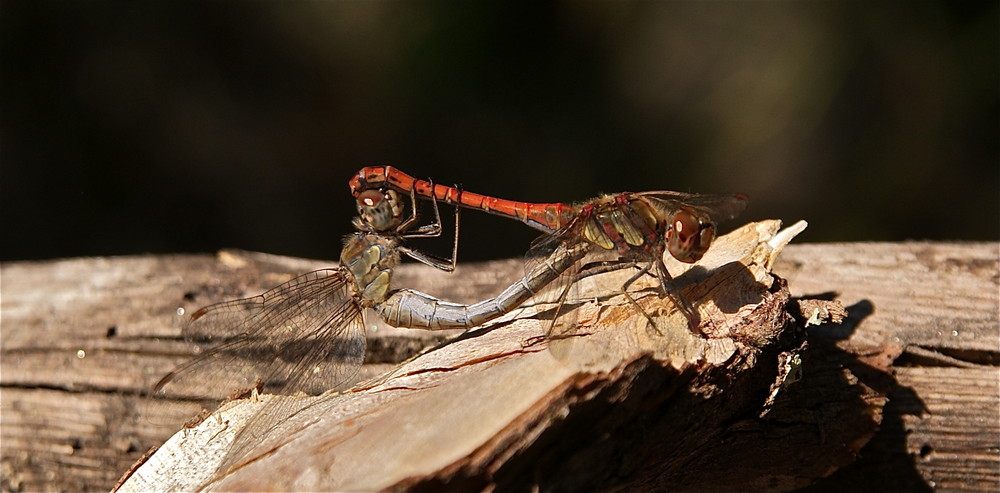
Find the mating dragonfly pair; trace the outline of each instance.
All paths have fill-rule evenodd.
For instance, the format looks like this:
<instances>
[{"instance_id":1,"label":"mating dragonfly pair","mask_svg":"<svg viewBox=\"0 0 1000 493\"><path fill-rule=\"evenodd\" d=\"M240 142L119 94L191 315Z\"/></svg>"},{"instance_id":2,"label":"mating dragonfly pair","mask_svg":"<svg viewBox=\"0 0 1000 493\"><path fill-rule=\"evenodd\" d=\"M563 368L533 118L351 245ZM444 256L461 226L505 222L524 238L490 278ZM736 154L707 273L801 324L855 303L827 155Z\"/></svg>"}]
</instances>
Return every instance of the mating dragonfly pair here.
<instances>
[{"instance_id":1,"label":"mating dragonfly pair","mask_svg":"<svg viewBox=\"0 0 1000 493\"><path fill-rule=\"evenodd\" d=\"M655 276L661 296L671 298L696 331L699 323L697 312L676 291L662 259L665 251L681 262L694 263L702 257L716 236L716 222L733 218L746 207L745 195L702 195L662 191L607 195L578 204L516 202L490 197L414 178L392 167L362 168L349 182L357 203L356 232L346 238L338 267L310 272L254 297L213 304L194 312L184 326L184 338L216 345L170 372L155 385L154 394L168 394L207 364L225 368L233 388L249 388L263 383L266 391L285 394L301 391L314 394L345 384L358 371L365 354L364 309L373 308L388 325L435 330L475 327L512 311L543 290L557 293L555 313L549 336L555 338L556 322L571 287L580 279L617 270L636 269L620 287L620 293L653 324L629 293L629 286L644 276ZM516 219L544 233L532 246L525 275L492 298L468 305L443 301L411 289L391 289L392 272L402 254L444 271L454 270L454 255L448 262L404 246L405 240L442 235L438 201L456 206L456 247L460 208L469 208ZM432 201L435 220L432 224L419 224L417 198Z\"/></svg>"}]
</instances>

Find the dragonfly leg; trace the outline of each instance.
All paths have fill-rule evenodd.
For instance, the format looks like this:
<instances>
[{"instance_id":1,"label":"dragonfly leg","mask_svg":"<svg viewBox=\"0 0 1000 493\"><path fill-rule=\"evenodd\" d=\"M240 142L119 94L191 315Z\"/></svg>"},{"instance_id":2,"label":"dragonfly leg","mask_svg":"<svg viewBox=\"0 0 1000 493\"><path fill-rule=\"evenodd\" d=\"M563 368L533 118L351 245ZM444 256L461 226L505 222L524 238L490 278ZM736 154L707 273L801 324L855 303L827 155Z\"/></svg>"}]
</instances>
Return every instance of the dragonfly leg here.
<instances>
[{"instance_id":1,"label":"dragonfly leg","mask_svg":"<svg viewBox=\"0 0 1000 493\"><path fill-rule=\"evenodd\" d=\"M402 246L397 246L400 252L415 260L427 265L446 272L454 272L454 262L448 259L442 259L430 254L406 247Z\"/></svg>"},{"instance_id":2,"label":"dragonfly leg","mask_svg":"<svg viewBox=\"0 0 1000 493\"><path fill-rule=\"evenodd\" d=\"M576 282L588 277L601 274L629 268L637 267L638 263L634 261L618 260L609 260L607 261L599 261L591 262L585 265L580 269L580 273L575 278Z\"/></svg>"},{"instance_id":3,"label":"dragonfly leg","mask_svg":"<svg viewBox=\"0 0 1000 493\"><path fill-rule=\"evenodd\" d=\"M436 197L432 195L431 200L435 219L432 223L417 227L414 231L403 234L403 238L418 238L439 237L442 232L442 224L438 207ZM402 232L406 231L418 220L418 208L415 189L411 188L409 192L411 200L411 214L396 230Z\"/></svg>"},{"instance_id":4,"label":"dragonfly leg","mask_svg":"<svg viewBox=\"0 0 1000 493\"><path fill-rule=\"evenodd\" d=\"M462 208L457 206L454 207L455 211L455 215L454 219L455 225L453 248L451 260L452 262L452 271L457 267L457 254L459 241L460 227L460 217ZM456 184L455 187L458 191L458 202L461 203L463 189L460 184Z\"/></svg>"},{"instance_id":5,"label":"dragonfly leg","mask_svg":"<svg viewBox=\"0 0 1000 493\"><path fill-rule=\"evenodd\" d=\"M689 328L695 333L701 334L700 325L700 317L698 313L688 302L683 296L681 292L677 290L673 283L673 279L667 270L661 259L656 259L656 274L659 281L662 292L665 296L670 296L676 303L678 307L685 315L689 323Z\"/></svg>"},{"instance_id":6,"label":"dragonfly leg","mask_svg":"<svg viewBox=\"0 0 1000 493\"><path fill-rule=\"evenodd\" d=\"M451 259L445 259L400 245L399 250L411 258L430 266L446 272L453 272L457 265L458 238L460 230L460 208L455 207L455 237ZM441 220L436 197L432 195L431 199L435 216L435 222L418 228L414 232L401 235L405 238L420 238L441 236ZM416 219L416 197L414 191L411 187L412 215L408 220L400 225L399 229L403 230ZM461 194L461 188L458 193Z\"/></svg>"},{"instance_id":7,"label":"dragonfly leg","mask_svg":"<svg viewBox=\"0 0 1000 493\"><path fill-rule=\"evenodd\" d=\"M689 328L694 332L699 333L700 318L698 314L681 294L673 285L673 280L662 261L656 261L655 275L659 282L659 290L662 297L670 297L689 322ZM581 274L576 277L577 281L590 276L627 268L638 266L637 262L616 260L595 262L588 264L581 269ZM623 283L621 291L628 301L640 311L655 330L660 332L652 318L647 312L640 307L636 301L628 292L629 287L636 281L644 275L651 274L650 270L654 264L650 263L641 268L638 272Z\"/></svg>"},{"instance_id":8,"label":"dragonfly leg","mask_svg":"<svg viewBox=\"0 0 1000 493\"><path fill-rule=\"evenodd\" d=\"M595 275L628 268L638 267L638 263L634 261L613 260L611 261L603 261L593 262L586 265L581 269L582 273L577 276L576 281ZM662 334L657 327L655 322L652 318L637 302L628 292L629 287L642 276L649 274L650 264L646 264L646 266L640 268L638 272L629 278L621 287L621 293L634 308L645 317L650 325L658 334Z\"/></svg>"},{"instance_id":9,"label":"dragonfly leg","mask_svg":"<svg viewBox=\"0 0 1000 493\"><path fill-rule=\"evenodd\" d=\"M658 329L657 325L650 315L645 311L629 293L628 289L631 285L633 283L641 277L649 273L650 264L643 267L635 274L622 284L621 291L624 296L635 308L638 311L646 318L649 324L658 335L662 335L662 332Z\"/></svg>"}]
</instances>

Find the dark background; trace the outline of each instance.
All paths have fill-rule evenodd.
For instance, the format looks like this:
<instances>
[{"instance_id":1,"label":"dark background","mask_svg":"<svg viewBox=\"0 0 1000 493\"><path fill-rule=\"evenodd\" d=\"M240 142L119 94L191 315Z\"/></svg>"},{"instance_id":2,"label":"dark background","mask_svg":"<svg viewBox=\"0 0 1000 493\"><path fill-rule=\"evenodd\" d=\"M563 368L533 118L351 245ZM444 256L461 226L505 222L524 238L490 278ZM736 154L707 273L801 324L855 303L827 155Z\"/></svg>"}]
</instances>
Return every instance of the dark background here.
<instances>
[{"instance_id":1,"label":"dark background","mask_svg":"<svg viewBox=\"0 0 1000 493\"><path fill-rule=\"evenodd\" d=\"M510 199L573 202L606 192L666 189L700 192L745 192L752 200L743 220L770 218L811 221L800 241L995 240L1000 236L998 2L659 2L183 2L5 1L0 6L0 205L2 260L141 253L208 252L228 247L335 260L355 209L345 183L362 165L391 164L418 176ZM470 213L463 218L461 260L519 256L534 234L523 225Z\"/></svg>"}]
</instances>

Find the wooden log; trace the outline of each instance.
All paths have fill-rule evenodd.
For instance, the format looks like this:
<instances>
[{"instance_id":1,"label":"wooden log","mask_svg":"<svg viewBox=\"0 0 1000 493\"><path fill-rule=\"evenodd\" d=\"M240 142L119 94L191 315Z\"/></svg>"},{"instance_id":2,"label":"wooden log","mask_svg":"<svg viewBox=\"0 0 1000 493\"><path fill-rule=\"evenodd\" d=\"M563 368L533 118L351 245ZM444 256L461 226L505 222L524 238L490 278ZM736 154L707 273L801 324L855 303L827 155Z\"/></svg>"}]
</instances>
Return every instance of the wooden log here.
<instances>
[{"instance_id":1,"label":"wooden log","mask_svg":"<svg viewBox=\"0 0 1000 493\"><path fill-rule=\"evenodd\" d=\"M687 450L704 450L698 457L732 454L714 446L734 420L763 411L769 390L776 384L779 357L801 350L803 333L786 312L789 301L785 284L768 273L775 257L795 231L777 236L777 221L749 225L721 239L696 267L677 263L672 271L686 298L699 305L705 337L694 336L680 312L657 313L670 307L654 294L638 298L644 312L656 318L654 328L622 295L573 308L586 332L559 340L541 338L549 322L530 309L505 318L402 365L384 377L341 394L242 401L168 443L127 481L121 490L198 489L210 484L221 489L355 490L444 488L451 489L527 488L536 485L548 491L690 484L698 488L708 486L688 464L693 459ZM613 292L631 273L622 270L610 289L594 288L597 293ZM862 443L875 431L875 422L850 441ZM262 474L266 470L287 470L285 478ZM584 284L608 280L603 276L585 279ZM622 454L633 456L632 463L622 464ZM668 441L687 446L661 447Z\"/></svg>"},{"instance_id":2,"label":"wooden log","mask_svg":"<svg viewBox=\"0 0 1000 493\"><path fill-rule=\"evenodd\" d=\"M486 365L489 386L515 373L510 360L537 361L537 379L508 379L518 394L538 395L539 380L564 376L561 401L536 399L536 405L516 407L505 394L485 394L465 413L457 413L454 434L466 443L484 444L438 468L434 476L412 468L432 460L416 452L391 464L375 459L355 475L380 481L386 487L483 487L482 477L503 488L535 483L569 488L573 484L552 482L555 475L611 488L660 484L656 475L639 467L644 456L664 458L678 489L693 489L711 478L728 485L774 455L760 447L776 431L766 422L781 422L785 439L770 442L780 447L844 432L828 428L837 423L863 437L884 392L890 396L879 433L860 451L861 459L846 467L865 441L839 446L839 456L803 455L798 459L821 471L789 465L761 476L772 490L788 490L807 478L833 473L811 489L858 485L882 489L994 490L997 484L1000 391L997 384L997 243L960 244L908 243L790 246L775 268L789 279L793 295L839 296L852 314L843 324L815 327L809 334L810 349L803 356L804 380L780 391L764 416L732 421L723 433L699 448L697 438L646 441L647 436L662 436L668 423L711 428L710 419L671 411L669 403L682 403L676 389L712 375L680 371L649 355L639 355L604 373L564 375L566 366L540 345L519 347L533 332L519 321L475 337L467 336L423 357L427 367L348 394L313 398L316 420L342 417L318 443L348 451L366 449L353 432L374 433L392 448L409 437L401 431L424 430L425 449L438 449L441 438L415 419L395 428L384 418L362 413L345 419L344 401L363 393L372 405L399 402L400 410L437 405L445 415L456 400L416 398L441 377L479 387L484 379L473 376ZM176 306L196 307L211 301L256 293L291 276L327 263L228 253L217 256L153 256L12 263L2 265L2 340L0 384L2 413L2 489L109 489L133 459L164 439L135 417L143 406L139 392L188 355L171 319ZM517 261L478 265L462 274L462 283L419 267L399 269L395 282L459 301L473 301L520 274ZM374 359L370 376L386 369L412 346L439 342L438 334L381 328L369 343L390 349ZM287 489L325 479L346 456L336 453L331 463L305 462L304 471L268 470L266 476ZM519 426L491 427L475 418L499 414ZM306 441L268 451L269 461L302 447ZM725 460L726 446L762 452ZM489 346L490 338L510 334L517 346ZM474 364L425 358L465 353ZM898 353L895 382L880 373ZM192 416L198 409L178 402L176 416ZM448 383L446 397L459 398L464 387ZM617 435L631 419L644 431ZM589 469L608 471L610 462L622 476L594 475ZM556 401L564 403L562 421L551 420ZM393 467L408 474L394 482L385 471ZM635 449L601 445L632 440ZM873 414L849 414L850 403ZM599 423L579 417L607 416ZM238 469L250 474L256 462ZM230 474L230 487L241 484Z\"/></svg>"},{"instance_id":3,"label":"wooden log","mask_svg":"<svg viewBox=\"0 0 1000 493\"><path fill-rule=\"evenodd\" d=\"M850 490L891 491L996 491L1000 485L1000 356L1000 243L949 243L909 242L794 245L785 250L774 269L788 278L794 296L835 296L847 307L850 317L842 324L823 331L823 335L848 354L862 355L874 348L896 346L901 354L892 365L896 381L888 390L889 401L880 431L861 452L859 461L839 471L809 490L815 491Z\"/></svg>"}]
</instances>

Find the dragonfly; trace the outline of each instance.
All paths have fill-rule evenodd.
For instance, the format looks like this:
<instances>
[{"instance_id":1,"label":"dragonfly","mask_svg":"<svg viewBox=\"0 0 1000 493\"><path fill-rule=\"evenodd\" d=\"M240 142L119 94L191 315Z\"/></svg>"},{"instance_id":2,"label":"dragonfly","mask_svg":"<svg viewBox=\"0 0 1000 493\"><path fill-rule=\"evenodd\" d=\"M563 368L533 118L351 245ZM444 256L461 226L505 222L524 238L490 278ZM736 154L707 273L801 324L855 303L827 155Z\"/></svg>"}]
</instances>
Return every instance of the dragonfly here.
<instances>
[{"instance_id":1,"label":"dragonfly","mask_svg":"<svg viewBox=\"0 0 1000 493\"><path fill-rule=\"evenodd\" d=\"M511 312L576 263L586 253L582 245L564 245L496 296L473 304L451 303L411 289L391 289L392 273L402 254L444 271L455 270L455 259L441 259L404 246L405 239L439 236L442 228L436 200L434 204L434 223L417 226L417 198L411 193L410 217L403 214L402 198L395 190L360 192L356 202L358 214L353 223L357 231L345 238L339 266L307 273L256 296L213 304L197 310L183 323L183 337L205 348L199 355L173 369L153 386L153 397L164 398L210 399L223 385L226 390L257 388L258 392L280 394L305 393L315 395L350 383L360 367L365 353L365 309L372 308L388 325L431 330L472 328ZM257 430L275 426L286 410L274 406L266 411L270 417L255 418Z\"/></svg>"},{"instance_id":2,"label":"dragonfly","mask_svg":"<svg viewBox=\"0 0 1000 493\"><path fill-rule=\"evenodd\" d=\"M357 231L345 238L339 266L310 272L253 297L216 303L195 311L183 325L184 337L206 348L197 356L173 369L153 386L153 400L182 398L206 401L223 391L251 389L256 393L315 395L350 384L360 367L365 353L365 309L373 308L388 325L431 330L473 328L514 310L576 264L587 252L583 244L563 244L495 297L471 304L450 303L412 289L391 289L392 272L402 254L444 271L455 270L454 252L450 261L408 248L402 243L409 239L441 235L440 213L434 200L434 223L417 226L417 198L410 194L410 216L405 217L401 197L394 189L359 193L356 202L358 214L353 223ZM275 431L285 419L298 411L302 404L288 398L266 402L239 431L217 471L220 475L235 466L266 438L283 439ZM456 243L459 212L456 208Z\"/></svg>"},{"instance_id":3,"label":"dragonfly","mask_svg":"<svg viewBox=\"0 0 1000 493\"><path fill-rule=\"evenodd\" d=\"M162 396L177 392L196 395L198 386L190 384L186 380L204 379L204 372L218 370L234 388L252 388L259 380L268 392L285 394L302 391L313 394L335 387L353 377L363 360L365 345L363 313L365 309L385 301L389 295L392 271L403 253L442 270L452 270L452 265L401 245L406 239L439 235L440 223L415 227L416 216L402 220L398 193L385 193L376 202L369 193L358 198L359 217L354 220L358 231L345 238L338 267L318 270L304 274L256 296L212 304L195 311L183 323L182 334L201 354L167 373L153 387L154 396ZM376 233L372 224L380 224L386 230Z\"/></svg>"},{"instance_id":4,"label":"dragonfly","mask_svg":"<svg viewBox=\"0 0 1000 493\"><path fill-rule=\"evenodd\" d=\"M692 330L697 331L700 322L697 313L673 287L672 278L663 261L665 251L680 262L693 263L701 259L717 235L717 222L732 219L745 209L748 200L744 194L710 195L667 191L627 192L604 195L578 204L521 202L492 197L415 178L391 166L364 167L350 179L349 186L355 197L373 190L393 190L518 220L544 233L534 245L551 250L553 244L588 243L594 251L614 254L618 258L592 262L577 268L585 276L618 269L637 267L638 271L621 285L621 293L653 324L653 319L642 310L628 291L629 287L644 275L651 274L656 277L661 295L672 297L687 319Z\"/></svg>"}]
</instances>

